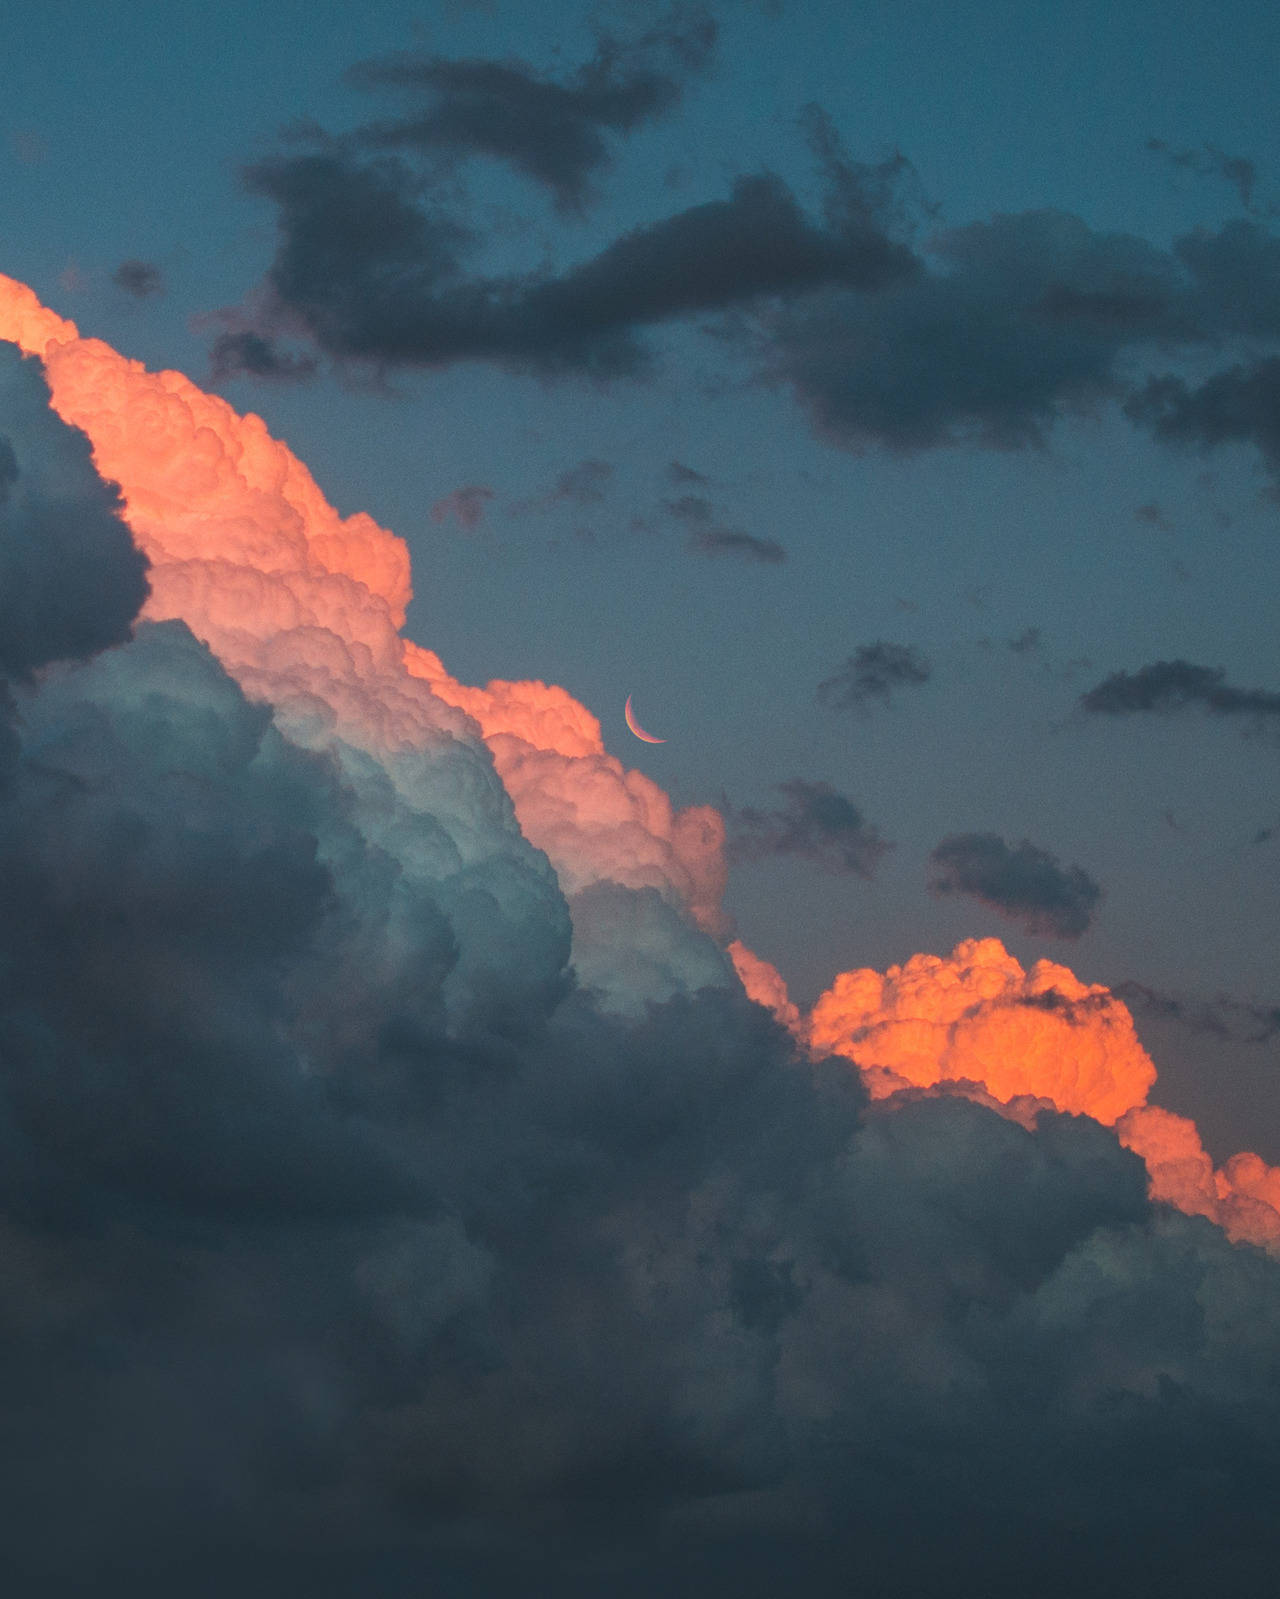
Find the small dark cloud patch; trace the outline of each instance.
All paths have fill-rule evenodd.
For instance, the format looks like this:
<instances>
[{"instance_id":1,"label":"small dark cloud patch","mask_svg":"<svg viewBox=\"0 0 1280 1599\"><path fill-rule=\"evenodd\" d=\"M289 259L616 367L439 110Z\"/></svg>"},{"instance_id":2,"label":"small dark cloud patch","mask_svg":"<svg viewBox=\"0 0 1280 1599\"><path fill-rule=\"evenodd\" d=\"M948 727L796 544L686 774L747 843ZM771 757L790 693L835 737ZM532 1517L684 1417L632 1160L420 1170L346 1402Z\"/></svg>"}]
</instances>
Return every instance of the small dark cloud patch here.
<instances>
[{"instance_id":1,"label":"small dark cloud patch","mask_svg":"<svg viewBox=\"0 0 1280 1599\"><path fill-rule=\"evenodd\" d=\"M586 459L560 474L549 497L552 501L565 502L580 508L601 503L614 476L614 467L610 463L597 459Z\"/></svg>"},{"instance_id":2,"label":"small dark cloud patch","mask_svg":"<svg viewBox=\"0 0 1280 1599\"><path fill-rule=\"evenodd\" d=\"M1079 866L1063 868L1055 856L1025 840L1013 848L995 833L968 833L945 837L930 855L929 891L940 896L969 895L1022 927L1029 935L1079 938L1089 927L1102 893L1100 886Z\"/></svg>"},{"instance_id":3,"label":"small dark cloud patch","mask_svg":"<svg viewBox=\"0 0 1280 1599\"><path fill-rule=\"evenodd\" d=\"M1006 646L1009 651L1018 655L1028 655L1037 653L1042 649L1043 643L1041 630L1037 627L1029 626L1016 636L1008 640Z\"/></svg>"},{"instance_id":4,"label":"small dark cloud patch","mask_svg":"<svg viewBox=\"0 0 1280 1599\"><path fill-rule=\"evenodd\" d=\"M1147 140L1146 149L1162 156L1171 166L1202 176L1216 176L1228 182L1236 191L1243 207L1250 212L1254 209L1253 199L1258 177L1256 164L1249 158L1230 155L1209 141L1197 148L1175 150L1164 140L1154 137Z\"/></svg>"},{"instance_id":5,"label":"small dark cloud patch","mask_svg":"<svg viewBox=\"0 0 1280 1599\"><path fill-rule=\"evenodd\" d=\"M1124 404L1125 414L1164 441L1211 450L1225 444L1246 443L1256 446L1273 471L1280 470L1280 357L1268 357L1249 364L1240 364L1215 374L1194 387L1172 373L1152 378Z\"/></svg>"},{"instance_id":6,"label":"small dark cloud patch","mask_svg":"<svg viewBox=\"0 0 1280 1599\"><path fill-rule=\"evenodd\" d=\"M673 500L665 500L662 505L667 514L678 521L697 526L704 526L714 521L714 508L711 500L702 494L686 493Z\"/></svg>"},{"instance_id":7,"label":"small dark cloud patch","mask_svg":"<svg viewBox=\"0 0 1280 1599\"><path fill-rule=\"evenodd\" d=\"M623 136L669 111L681 98L685 78L707 68L716 42L717 25L710 12L701 6L678 5L653 27L630 42L602 35L592 59L560 81L518 62L403 54L364 62L349 70L348 81L361 89L398 91L411 101L407 116L364 128L361 141L374 148L478 156L503 161L550 192L561 211L581 212L590 197L590 180L612 163L611 137Z\"/></svg>"},{"instance_id":8,"label":"small dark cloud patch","mask_svg":"<svg viewBox=\"0 0 1280 1599\"><path fill-rule=\"evenodd\" d=\"M726 528L697 528L690 535L690 547L698 552L712 556L730 556L765 564L779 564L786 560L786 549L775 540L760 538L742 531Z\"/></svg>"},{"instance_id":9,"label":"small dark cloud patch","mask_svg":"<svg viewBox=\"0 0 1280 1599\"><path fill-rule=\"evenodd\" d=\"M313 357L284 350L275 340L251 331L229 331L219 336L210 349L211 373L214 382L221 382L235 377L246 376L269 381L302 381L314 375L317 363Z\"/></svg>"},{"instance_id":10,"label":"small dark cloud patch","mask_svg":"<svg viewBox=\"0 0 1280 1599\"><path fill-rule=\"evenodd\" d=\"M430 510L432 521L442 523L451 518L463 528L470 531L478 527L483 520L486 506L495 496L495 491L489 486L471 484L459 488L433 503Z\"/></svg>"},{"instance_id":11,"label":"small dark cloud patch","mask_svg":"<svg viewBox=\"0 0 1280 1599\"><path fill-rule=\"evenodd\" d=\"M1145 503L1136 507L1133 514L1136 521L1145 526L1162 531L1171 531L1172 525L1159 503L1153 501Z\"/></svg>"},{"instance_id":12,"label":"small dark cloud patch","mask_svg":"<svg viewBox=\"0 0 1280 1599\"><path fill-rule=\"evenodd\" d=\"M1197 704L1218 715L1266 719L1280 716L1280 693L1262 689L1243 689L1227 683L1225 671L1177 659L1151 663L1133 672L1121 671L1111 675L1080 697L1080 707L1087 712L1111 715L1175 711Z\"/></svg>"},{"instance_id":13,"label":"small dark cloud patch","mask_svg":"<svg viewBox=\"0 0 1280 1599\"><path fill-rule=\"evenodd\" d=\"M913 647L885 641L859 646L838 671L819 684L817 694L818 702L834 709L863 709L874 699L889 704L896 689L921 686L931 678L932 668L927 659Z\"/></svg>"},{"instance_id":14,"label":"small dark cloud patch","mask_svg":"<svg viewBox=\"0 0 1280 1599\"><path fill-rule=\"evenodd\" d=\"M796 778L778 785L785 804L773 810L728 808L730 823L728 851L731 860L752 861L780 855L798 855L832 872L871 878L881 857L892 847L865 819L853 802L829 784Z\"/></svg>"},{"instance_id":15,"label":"small dark cloud patch","mask_svg":"<svg viewBox=\"0 0 1280 1599\"><path fill-rule=\"evenodd\" d=\"M140 259L131 258L122 262L112 274L112 281L115 285L138 299L144 299L164 293L164 283L162 271L157 264Z\"/></svg>"},{"instance_id":16,"label":"small dark cloud patch","mask_svg":"<svg viewBox=\"0 0 1280 1599\"><path fill-rule=\"evenodd\" d=\"M669 464L666 470L668 481L677 486L706 486L710 481L705 474L678 461L673 459Z\"/></svg>"},{"instance_id":17,"label":"small dark cloud patch","mask_svg":"<svg viewBox=\"0 0 1280 1599\"><path fill-rule=\"evenodd\" d=\"M1280 1005L1268 1005L1221 995L1209 1000L1170 994L1137 982L1116 983L1112 991L1136 1012L1159 1019L1171 1021L1193 1032L1247 1044L1265 1044L1280 1035Z\"/></svg>"}]
</instances>

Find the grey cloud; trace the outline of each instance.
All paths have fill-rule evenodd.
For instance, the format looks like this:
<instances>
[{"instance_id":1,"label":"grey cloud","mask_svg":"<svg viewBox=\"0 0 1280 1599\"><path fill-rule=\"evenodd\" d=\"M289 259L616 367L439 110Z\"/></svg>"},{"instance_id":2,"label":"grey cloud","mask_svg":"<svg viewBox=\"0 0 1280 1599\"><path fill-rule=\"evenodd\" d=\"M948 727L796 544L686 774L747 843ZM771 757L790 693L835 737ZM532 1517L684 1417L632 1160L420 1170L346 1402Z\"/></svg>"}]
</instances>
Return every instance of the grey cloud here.
<instances>
[{"instance_id":1,"label":"grey cloud","mask_svg":"<svg viewBox=\"0 0 1280 1599\"><path fill-rule=\"evenodd\" d=\"M684 77L707 67L716 37L716 23L702 7L678 6L658 25L632 42L602 37L594 58L561 83L518 63L404 55L361 63L348 73L349 80L363 89L397 89L426 104L399 120L375 124L361 131L360 142L372 148L450 152L498 158L551 191L562 210L580 210L589 196L589 180L611 162L608 135L622 135L670 110L681 97Z\"/></svg>"},{"instance_id":2,"label":"grey cloud","mask_svg":"<svg viewBox=\"0 0 1280 1599\"><path fill-rule=\"evenodd\" d=\"M1080 866L1062 867L1057 857L1025 840L1013 847L994 833L971 833L946 836L930 855L929 891L941 896L959 894L971 897L1020 925L1029 934L1076 938L1088 930L1103 892L1100 887Z\"/></svg>"},{"instance_id":3,"label":"grey cloud","mask_svg":"<svg viewBox=\"0 0 1280 1599\"><path fill-rule=\"evenodd\" d=\"M163 274L159 266L152 262L131 258L122 262L111 275L113 283L136 298L144 299L164 292Z\"/></svg>"},{"instance_id":4,"label":"grey cloud","mask_svg":"<svg viewBox=\"0 0 1280 1599\"><path fill-rule=\"evenodd\" d=\"M865 878L872 876L881 857L891 847L846 796L826 782L793 779L777 786L786 801L782 807L766 811L753 808L730 809L729 858L750 861L778 855L797 855L837 873L849 873Z\"/></svg>"},{"instance_id":5,"label":"grey cloud","mask_svg":"<svg viewBox=\"0 0 1280 1599\"><path fill-rule=\"evenodd\" d=\"M894 689L921 686L931 678L932 668L926 658L913 647L884 641L877 641L871 644L859 646L838 671L818 685L817 696L820 703L836 709L863 709L872 699L889 703Z\"/></svg>"},{"instance_id":6,"label":"grey cloud","mask_svg":"<svg viewBox=\"0 0 1280 1599\"><path fill-rule=\"evenodd\" d=\"M452 516L463 529L474 530L483 520L487 503L495 497L495 491L489 486L472 484L458 488L431 505L430 514L433 521L440 523Z\"/></svg>"},{"instance_id":7,"label":"grey cloud","mask_svg":"<svg viewBox=\"0 0 1280 1599\"><path fill-rule=\"evenodd\" d=\"M1210 449L1229 443L1250 443L1256 446L1274 471L1280 470L1280 357L1269 357L1248 365L1238 365L1217 373L1194 387L1172 374L1152 378L1125 403L1126 414L1137 423L1150 427L1157 437L1170 442Z\"/></svg>"},{"instance_id":8,"label":"grey cloud","mask_svg":"<svg viewBox=\"0 0 1280 1599\"><path fill-rule=\"evenodd\" d=\"M1113 990L1132 1010L1160 1019L1172 1021L1192 1032L1252 1044L1268 1043L1280 1033L1280 1005L1267 1005L1220 995L1210 999L1171 994L1134 981L1116 984Z\"/></svg>"},{"instance_id":9,"label":"grey cloud","mask_svg":"<svg viewBox=\"0 0 1280 1599\"><path fill-rule=\"evenodd\" d=\"M1243 689L1227 683L1225 671L1179 660L1150 663L1132 673L1125 671L1114 673L1080 697L1080 706L1087 712L1112 715L1175 710L1198 704L1217 714L1264 719L1280 715L1280 693L1261 689Z\"/></svg>"},{"instance_id":10,"label":"grey cloud","mask_svg":"<svg viewBox=\"0 0 1280 1599\"><path fill-rule=\"evenodd\" d=\"M215 340L210 352L212 381L219 382L242 375L269 380L298 381L314 376L317 364L314 358L285 350L275 340L251 331L228 331Z\"/></svg>"},{"instance_id":11,"label":"grey cloud","mask_svg":"<svg viewBox=\"0 0 1280 1599\"><path fill-rule=\"evenodd\" d=\"M1246 210L1253 210L1253 196L1258 177L1256 165L1250 158L1229 155L1214 144L1207 142L1200 148L1175 150L1164 140L1154 137L1147 140L1147 149L1164 156L1171 166L1203 176L1219 176L1233 186Z\"/></svg>"},{"instance_id":12,"label":"grey cloud","mask_svg":"<svg viewBox=\"0 0 1280 1599\"><path fill-rule=\"evenodd\" d=\"M548 498L555 501L563 501L580 508L601 503L614 476L613 464L597 459L589 458L566 470L559 475Z\"/></svg>"},{"instance_id":13,"label":"grey cloud","mask_svg":"<svg viewBox=\"0 0 1280 1599\"><path fill-rule=\"evenodd\" d=\"M672 460L669 464L667 470L667 476L670 482L677 486L707 485L709 480L704 474L676 460Z\"/></svg>"},{"instance_id":14,"label":"grey cloud","mask_svg":"<svg viewBox=\"0 0 1280 1599\"><path fill-rule=\"evenodd\" d=\"M245 183L278 206L279 248L267 278L275 319L304 329L329 356L388 365L443 365L462 360L493 361L516 370L617 377L644 373L652 357L639 335L647 327L839 284L870 292L915 271L915 259L871 218L870 210L843 201L824 227L810 222L783 181L769 174L738 178L728 199L708 201L620 236L595 256L556 275L468 276L463 263L476 240L460 216L442 207L426 179L398 156L365 156L324 142L317 151L271 157L247 169Z\"/></svg>"},{"instance_id":15,"label":"grey cloud","mask_svg":"<svg viewBox=\"0 0 1280 1599\"><path fill-rule=\"evenodd\" d=\"M1046 211L996 218L943 232L931 245L944 270L921 271L885 285L872 302L842 289L830 289L769 317L760 348L766 374L791 387L819 431L833 442L855 448L875 444L910 450L969 441L1006 448L1039 443L1060 414L1117 392L1116 358L1127 347L1176 334L1187 323L1176 264L1141 239L1095 233L1074 216Z\"/></svg>"},{"instance_id":16,"label":"grey cloud","mask_svg":"<svg viewBox=\"0 0 1280 1599\"><path fill-rule=\"evenodd\" d=\"M21 357L14 345L0 342L0 589L0 674L23 676L53 660L85 657L129 637L134 618L148 594L145 557L137 550L120 516L121 502L116 486L102 482L93 468L88 439L53 415L39 362Z\"/></svg>"},{"instance_id":17,"label":"grey cloud","mask_svg":"<svg viewBox=\"0 0 1280 1599\"><path fill-rule=\"evenodd\" d=\"M764 564L779 564L786 560L786 549L775 540L759 538L739 530L707 527L695 529L690 535L689 542L692 549L710 556L726 555Z\"/></svg>"}]
</instances>

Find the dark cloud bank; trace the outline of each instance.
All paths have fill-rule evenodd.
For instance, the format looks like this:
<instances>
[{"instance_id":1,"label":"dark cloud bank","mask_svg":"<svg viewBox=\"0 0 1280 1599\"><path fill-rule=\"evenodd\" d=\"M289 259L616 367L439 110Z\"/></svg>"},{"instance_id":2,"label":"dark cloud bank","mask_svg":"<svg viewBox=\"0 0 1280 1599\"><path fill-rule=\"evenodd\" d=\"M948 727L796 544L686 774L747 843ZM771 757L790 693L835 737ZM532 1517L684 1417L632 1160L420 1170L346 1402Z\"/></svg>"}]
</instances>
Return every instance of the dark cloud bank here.
<instances>
[{"instance_id":1,"label":"dark cloud bank","mask_svg":"<svg viewBox=\"0 0 1280 1599\"><path fill-rule=\"evenodd\" d=\"M1024 840L1014 847L994 833L971 833L946 836L930 855L929 890L940 896L958 894L970 896L1022 927L1028 934L1075 938L1087 931L1102 895L1101 887L1079 866L1065 867L1049 852Z\"/></svg>"},{"instance_id":2,"label":"dark cloud bank","mask_svg":"<svg viewBox=\"0 0 1280 1599\"><path fill-rule=\"evenodd\" d=\"M567 972L568 920L544 865L514 834L502 871L478 875L437 842L447 821L402 818L378 773L295 747L180 624L141 625L127 638L144 576L80 438L44 410L38 368L6 361L0 561L28 599L0 616L0 650L13 681L0 759L0 1562L6 1593L51 1596L636 1595L1131 1596L1265 1593L1274 1570L1280 1463L1280 1267L1208 1224L1148 1204L1143 1167L1095 1122L1047 1113L1033 1132L958 1098L872 1107L842 1062L807 1063L767 1015L730 990L706 989L626 1020L603 1013ZM837 797L805 789L763 832L828 822ZM480 757L453 743L440 750L441 818L457 800L456 766ZM92 596L74 581L87 561L97 570Z\"/></svg>"},{"instance_id":3,"label":"dark cloud bank","mask_svg":"<svg viewBox=\"0 0 1280 1599\"><path fill-rule=\"evenodd\" d=\"M276 333L301 334L329 358L387 369L478 361L541 376L644 377L656 360L652 331L665 323L707 318L751 362L757 379L790 390L819 435L842 448L912 450L966 444L1006 449L1042 445L1060 418L1111 403L1162 440L1210 449L1233 442L1255 445L1274 472L1280 460L1280 239L1254 214L1185 235L1165 249L1127 232L1099 232L1078 217L1048 208L944 227L913 192L914 172L901 154L874 165L852 160L822 108L810 105L799 118L820 178L816 216L776 173L742 173L725 193L621 234L593 255L557 269L500 274L479 265L484 233L459 189L477 160L501 163L546 193L564 215L587 209L620 141L673 110L712 59L717 29L706 13L679 7L645 35L602 39L591 61L556 78L519 63L409 55L363 63L349 74L357 88L399 100L398 112L336 137L314 128L244 171L247 188L275 205L279 244L246 339L241 310L215 352L218 371L305 376L305 357L271 354ZM1249 210L1256 176L1249 161L1217 150L1167 152L1176 165L1227 177ZM1234 363L1194 385L1167 367L1183 353L1231 348Z\"/></svg>"}]
</instances>

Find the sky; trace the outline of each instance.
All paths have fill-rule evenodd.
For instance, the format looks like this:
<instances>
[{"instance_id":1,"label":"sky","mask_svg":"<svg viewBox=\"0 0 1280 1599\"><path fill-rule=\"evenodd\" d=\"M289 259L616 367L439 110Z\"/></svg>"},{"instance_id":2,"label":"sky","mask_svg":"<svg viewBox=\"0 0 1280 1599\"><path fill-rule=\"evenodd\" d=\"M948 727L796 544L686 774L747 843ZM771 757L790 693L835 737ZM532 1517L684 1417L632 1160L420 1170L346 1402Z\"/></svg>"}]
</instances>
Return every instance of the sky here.
<instances>
[{"instance_id":1,"label":"sky","mask_svg":"<svg viewBox=\"0 0 1280 1599\"><path fill-rule=\"evenodd\" d=\"M1280 20L1263 4L687 5L219 3L47 3L10 20L0 130L0 794L0 1012L9 1432L12 1575L49 1593L202 1591L534 1591L838 1591L844 1573L885 1594L1193 1591L1231 1546L1240 1588L1270 1567L1280 1283L1278 472L1280 468ZM923 1507L913 1548L887 1530L907 1499Z\"/></svg>"}]
</instances>

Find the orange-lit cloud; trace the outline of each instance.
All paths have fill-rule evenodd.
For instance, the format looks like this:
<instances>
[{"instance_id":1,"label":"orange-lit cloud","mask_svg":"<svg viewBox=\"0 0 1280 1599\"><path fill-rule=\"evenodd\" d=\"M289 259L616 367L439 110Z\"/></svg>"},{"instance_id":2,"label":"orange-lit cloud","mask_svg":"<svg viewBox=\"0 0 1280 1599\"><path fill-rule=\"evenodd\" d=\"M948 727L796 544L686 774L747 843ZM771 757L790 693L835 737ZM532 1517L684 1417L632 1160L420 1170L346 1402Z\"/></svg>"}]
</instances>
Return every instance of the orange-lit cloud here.
<instances>
[{"instance_id":1,"label":"orange-lit cloud","mask_svg":"<svg viewBox=\"0 0 1280 1599\"><path fill-rule=\"evenodd\" d=\"M1083 983L1066 967L1041 959L1028 971L994 938L961 942L948 958L920 954L882 974L868 969L843 972L819 999L807 1021L812 1049L841 1055L856 1063L872 1096L881 1099L910 1089L954 1090L953 1085L974 1085L976 1098L996 1103L1021 1120L1039 1103L1115 1125L1121 1142L1141 1156L1149 1169L1152 1198L1216 1221L1233 1237L1280 1251L1280 1172L1251 1153L1237 1154L1216 1172L1192 1121L1145 1102L1156 1079L1155 1067L1138 1040L1128 1008L1102 985ZM749 993L778 1012L786 988L760 980L749 968L740 974Z\"/></svg>"},{"instance_id":2,"label":"orange-lit cloud","mask_svg":"<svg viewBox=\"0 0 1280 1599\"><path fill-rule=\"evenodd\" d=\"M597 718L563 689L537 682L458 683L435 654L400 636L411 589L405 544L367 515L339 516L305 467L254 415L242 416L176 372L150 373L44 308L25 286L0 276L0 336L43 358L58 415L88 434L99 472L120 485L125 516L150 564L149 619L181 618L253 697L270 702L291 738L312 747L369 751L395 784L430 783L428 755L437 746L474 749L467 795L429 794L432 807L454 806L454 845L461 851L495 847L466 831L481 792L490 816L515 818L528 841L546 854L581 925L631 948L659 996L679 985L675 955L659 947L678 921L680 938L723 937L724 824L711 807L677 809L659 786L607 753ZM1249 1152L1236 1155L1216 1172L1192 1122L1146 1103L1156 1075L1124 1004L1101 985L1083 983L1063 966L1040 960L1028 972L994 939L963 942L946 958L921 954L882 974L865 969L841 973L805 1019L789 999L780 973L737 941L724 954L704 938L687 967L690 986L728 976L729 960L745 990L820 1054L835 1053L856 1064L874 1098L963 1093L1027 1121L1045 1104L1104 1123L1147 1163L1153 1197L1215 1221L1232 1237L1280 1251L1280 1172ZM638 893L626 912L597 892L613 884ZM583 966L593 985L607 989L599 957Z\"/></svg>"},{"instance_id":3,"label":"orange-lit cloud","mask_svg":"<svg viewBox=\"0 0 1280 1599\"><path fill-rule=\"evenodd\" d=\"M42 306L28 287L0 276L0 336L43 358L57 414L89 435L98 471L121 486L126 519L151 563L147 619L181 618L254 697L272 702L291 737L321 748L337 741L377 754L425 749L440 739L484 741L527 838L547 854L569 896L602 880L653 891L704 929L718 929L725 873L721 817L709 807L675 808L660 787L605 752L596 718L563 690L532 681L470 688L455 682L435 655L400 636L412 587L405 543L362 512L344 519L328 503L307 468L252 414L243 416L175 371L151 373Z\"/></svg>"}]
</instances>

